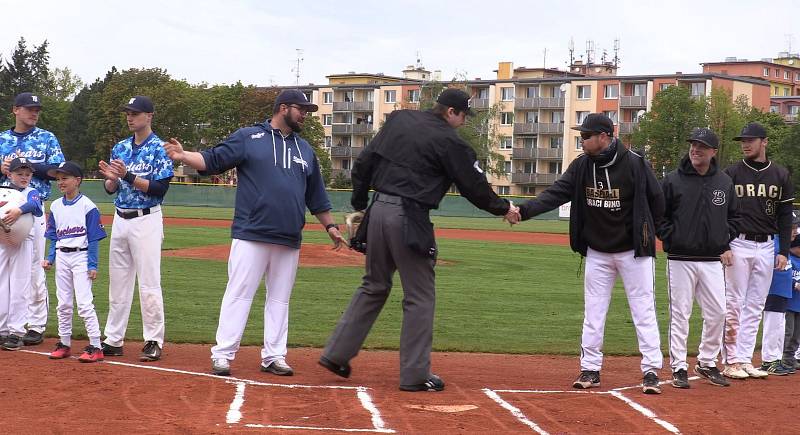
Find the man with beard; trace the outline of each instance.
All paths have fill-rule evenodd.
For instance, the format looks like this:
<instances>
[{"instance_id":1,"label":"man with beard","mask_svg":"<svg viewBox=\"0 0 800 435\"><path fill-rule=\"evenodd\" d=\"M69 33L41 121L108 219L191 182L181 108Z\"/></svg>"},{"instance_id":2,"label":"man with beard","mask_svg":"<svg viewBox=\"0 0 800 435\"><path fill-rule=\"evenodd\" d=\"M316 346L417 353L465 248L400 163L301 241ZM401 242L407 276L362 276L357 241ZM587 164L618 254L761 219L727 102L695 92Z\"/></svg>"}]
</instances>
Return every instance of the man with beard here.
<instances>
[{"instance_id":1,"label":"man with beard","mask_svg":"<svg viewBox=\"0 0 800 435\"><path fill-rule=\"evenodd\" d=\"M262 278L266 275L267 294L264 317L264 345L261 352L261 370L281 376L293 376L293 370L286 362L288 327L288 305L297 270L306 206L324 227L337 250L344 240L330 213L331 204L327 195L317 159L310 145L297 134L301 131L307 113L316 111L318 106L309 102L300 90L290 89L281 92L275 103L272 118L261 124L237 130L227 139L211 149L199 152L185 151L180 143L174 138L164 145L169 157L196 169L203 175L219 174L236 167L238 178L230 255L228 266L229 278L222 302L215 346L211 350L212 374L230 376L230 362L235 358L248 317L253 298Z\"/></svg>"}]
</instances>

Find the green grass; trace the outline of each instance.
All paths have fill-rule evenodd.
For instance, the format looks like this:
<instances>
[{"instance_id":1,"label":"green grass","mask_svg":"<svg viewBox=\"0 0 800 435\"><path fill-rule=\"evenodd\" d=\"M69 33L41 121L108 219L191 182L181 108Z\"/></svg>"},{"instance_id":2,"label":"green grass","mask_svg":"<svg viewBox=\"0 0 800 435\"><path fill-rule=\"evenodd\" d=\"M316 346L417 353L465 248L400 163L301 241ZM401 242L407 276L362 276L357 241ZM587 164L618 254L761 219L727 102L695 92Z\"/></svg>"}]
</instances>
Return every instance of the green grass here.
<instances>
[{"instance_id":1,"label":"green grass","mask_svg":"<svg viewBox=\"0 0 800 435\"><path fill-rule=\"evenodd\" d=\"M441 258L452 264L437 267L437 301L434 344L436 350L518 353L578 354L583 314L583 289L580 257L565 247L529 245L442 239L440 243ZM226 262L162 257L162 282L166 311L166 339L173 342L213 343L227 277ZM290 307L289 343L293 346L322 346L361 280L364 271L358 267L304 268L299 269ZM635 333L623 290L619 284L615 289L606 329L606 354L636 354L637 350ZM402 289L396 278L394 291L365 344L370 348L396 349L399 342ZM165 227L164 250L231 242L227 228ZM101 244L100 274L94 286L95 302L102 327L108 312L108 239ZM262 342L264 292L263 283L255 299L243 340L243 344L256 345ZM663 258L659 258L657 266L657 308L662 339L662 348L666 349L667 311ZM127 337L141 341L141 321L137 294L134 300ZM48 335L56 336L55 291L51 271L48 275L51 298L51 308ZM695 309L689 349L696 349L699 332L699 310ZM328 243L327 236L320 231L306 232L305 242ZM74 322L76 337L84 334L83 322L77 317ZM166 215L174 214L177 208L171 206Z\"/></svg>"}]
</instances>

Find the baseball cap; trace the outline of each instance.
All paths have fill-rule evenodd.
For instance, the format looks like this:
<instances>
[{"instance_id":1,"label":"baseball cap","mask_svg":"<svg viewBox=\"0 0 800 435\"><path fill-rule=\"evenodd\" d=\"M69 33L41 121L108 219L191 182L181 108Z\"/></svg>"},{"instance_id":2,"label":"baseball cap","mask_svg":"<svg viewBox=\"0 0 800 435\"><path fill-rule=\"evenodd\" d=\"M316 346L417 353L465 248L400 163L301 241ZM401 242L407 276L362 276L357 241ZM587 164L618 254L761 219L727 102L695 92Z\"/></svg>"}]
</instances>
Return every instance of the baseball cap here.
<instances>
[{"instance_id":1,"label":"baseball cap","mask_svg":"<svg viewBox=\"0 0 800 435\"><path fill-rule=\"evenodd\" d=\"M451 107L456 110L466 112L466 115L471 116L474 114L469 105L470 98L468 94L458 89L452 88L447 88L437 97L437 103L441 104L448 107Z\"/></svg>"},{"instance_id":2,"label":"baseball cap","mask_svg":"<svg viewBox=\"0 0 800 435\"><path fill-rule=\"evenodd\" d=\"M571 127L571 129L583 132L602 133L606 133L610 136L613 135L614 129L614 125L611 119L603 113L589 113L584 119L582 124L575 127Z\"/></svg>"},{"instance_id":3,"label":"baseball cap","mask_svg":"<svg viewBox=\"0 0 800 435\"><path fill-rule=\"evenodd\" d=\"M122 111L128 111L148 113L154 113L154 106L152 101L148 96L135 96L129 99L128 103L121 108Z\"/></svg>"},{"instance_id":4,"label":"baseball cap","mask_svg":"<svg viewBox=\"0 0 800 435\"><path fill-rule=\"evenodd\" d=\"M792 225L796 225L800 226L800 211L796 210L793 210L792 213Z\"/></svg>"},{"instance_id":5,"label":"baseball cap","mask_svg":"<svg viewBox=\"0 0 800 435\"><path fill-rule=\"evenodd\" d=\"M280 104L284 104L289 105L294 104L302 107L311 112L315 112L319 109L317 105L309 102L305 94L297 89L284 89L278 96L274 105L274 111L277 112Z\"/></svg>"},{"instance_id":6,"label":"baseball cap","mask_svg":"<svg viewBox=\"0 0 800 435\"><path fill-rule=\"evenodd\" d=\"M13 172L21 168L28 168L32 170L34 169L33 165L27 158L23 157L19 157L12 160L9 164L9 172Z\"/></svg>"},{"instance_id":7,"label":"baseball cap","mask_svg":"<svg viewBox=\"0 0 800 435\"><path fill-rule=\"evenodd\" d=\"M41 105L39 97L30 92L24 92L19 94L15 97L14 104L15 107L41 107Z\"/></svg>"},{"instance_id":8,"label":"baseball cap","mask_svg":"<svg viewBox=\"0 0 800 435\"><path fill-rule=\"evenodd\" d=\"M734 138L734 140L739 141L745 138L766 138L767 134L766 129L759 123L755 122L751 122L744 126L740 135Z\"/></svg>"},{"instance_id":9,"label":"baseball cap","mask_svg":"<svg viewBox=\"0 0 800 435\"><path fill-rule=\"evenodd\" d=\"M59 173L61 173L77 177L83 178L83 174L82 170L79 165L71 161L67 161L59 164L58 168L51 169L47 171L47 175L54 178Z\"/></svg>"},{"instance_id":10,"label":"baseball cap","mask_svg":"<svg viewBox=\"0 0 800 435\"><path fill-rule=\"evenodd\" d=\"M705 145L714 149L719 149L719 141L717 135L709 128L702 127L700 128L694 128L691 133L689 138L687 140L688 143L695 142L699 142L705 144Z\"/></svg>"}]
</instances>

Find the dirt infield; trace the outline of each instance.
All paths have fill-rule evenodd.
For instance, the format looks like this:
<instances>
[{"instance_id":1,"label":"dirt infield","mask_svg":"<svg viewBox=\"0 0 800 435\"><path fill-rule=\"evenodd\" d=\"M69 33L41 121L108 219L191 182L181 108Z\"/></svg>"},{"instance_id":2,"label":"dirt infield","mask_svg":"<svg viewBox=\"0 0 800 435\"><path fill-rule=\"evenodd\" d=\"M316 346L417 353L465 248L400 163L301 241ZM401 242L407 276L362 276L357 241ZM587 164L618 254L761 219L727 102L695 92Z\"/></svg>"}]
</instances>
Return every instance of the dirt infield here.
<instances>
[{"instance_id":1,"label":"dirt infield","mask_svg":"<svg viewBox=\"0 0 800 435\"><path fill-rule=\"evenodd\" d=\"M607 357L600 389L585 391L572 390L570 384L577 372L577 357L444 353L433 354L433 368L446 382L446 390L439 393L408 393L397 390L398 352L382 351L364 352L353 361L353 376L349 379L338 378L316 365L320 349L290 349L287 359L297 373L292 377L281 377L259 372L259 347L245 347L238 353L231 379L209 375L209 345L166 345L162 362L139 363L137 357L141 343L125 343L126 356L95 364L81 364L74 360L49 360L44 354L55 344L51 338L41 345L16 352L0 352L0 393L3 399L4 433L60 433L85 431L88 425L103 423L101 432L216 433L262 431L286 433L355 432L390 433L588 433L787 433L797 424L798 406L796 392L800 386L800 375L734 382L730 388L715 387L701 380L693 380L691 390L678 390L666 385L661 396L644 395L636 385L640 382L639 358ZM86 343L74 342L75 349Z\"/></svg>"}]
</instances>

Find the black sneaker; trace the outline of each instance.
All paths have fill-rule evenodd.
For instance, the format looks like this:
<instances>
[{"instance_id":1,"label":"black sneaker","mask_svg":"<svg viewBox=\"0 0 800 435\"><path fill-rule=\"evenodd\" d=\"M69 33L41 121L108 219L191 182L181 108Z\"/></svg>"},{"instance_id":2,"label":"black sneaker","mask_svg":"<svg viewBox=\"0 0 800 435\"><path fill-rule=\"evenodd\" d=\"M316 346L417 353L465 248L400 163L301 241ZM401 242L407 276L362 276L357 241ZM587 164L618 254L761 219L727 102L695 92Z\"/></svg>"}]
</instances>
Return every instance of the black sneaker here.
<instances>
[{"instance_id":1,"label":"black sneaker","mask_svg":"<svg viewBox=\"0 0 800 435\"><path fill-rule=\"evenodd\" d=\"M123 356L123 346L113 346L108 344L104 342L100 345L103 352L104 356L110 356L119 357Z\"/></svg>"},{"instance_id":2,"label":"black sneaker","mask_svg":"<svg viewBox=\"0 0 800 435\"><path fill-rule=\"evenodd\" d=\"M712 385L727 387L731 385L725 378L716 366L708 367L703 367L698 364L694 369L695 373L709 380Z\"/></svg>"},{"instance_id":3,"label":"black sneaker","mask_svg":"<svg viewBox=\"0 0 800 435\"><path fill-rule=\"evenodd\" d=\"M23 345L22 338L16 335L12 334L7 336L0 346L3 350L14 351L19 350Z\"/></svg>"},{"instance_id":4,"label":"black sneaker","mask_svg":"<svg viewBox=\"0 0 800 435\"><path fill-rule=\"evenodd\" d=\"M143 362L147 362L156 361L161 358L161 349L156 341L147 341L144 346L142 352L139 359Z\"/></svg>"},{"instance_id":5,"label":"black sneaker","mask_svg":"<svg viewBox=\"0 0 800 435\"><path fill-rule=\"evenodd\" d=\"M341 365L333 362L324 356L321 356L318 363L333 373L344 378L348 378L351 373L351 367L347 364Z\"/></svg>"},{"instance_id":6,"label":"black sneaker","mask_svg":"<svg viewBox=\"0 0 800 435\"><path fill-rule=\"evenodd\" d=\"M661 394L661 389L659 383L659 378L655 371L649 371L644 375L642 385L642 389L645 394ZM688 386L688 380L687 383Z\"/></svg>"},{"instance_id":7,"label":"black sneaker","mask_svg":"<svg viewBox=\"0 0 800 435\"><path fill-rule=\"evenodd\" d=\"M582 389L586 389L600 386L600 372L598 371L583 370L577 379L573 382L573 388Z\"/></svg>"},{"instance_id":8,"label":"black sneaker","mask_svg":"<svg viewBox=\"0 0 800 435\"><path fill-rule=\"evenodd\" d=\"M769 375L780 376L784 376L790 374L791 370L783 365L781 360L774 360L776 361L764 362L762 363L761 370L765 371L769 373Z\"/></svg>"},{"instance_id":9,"label":"black sneaker","mask_svg":"<svg viewBox=\"0 0 800 435\"><path fill-rule=\"evenodd\" d=\"M690 383L689 385L687 370L683 369L679 369L679 370L673 373L672 386L676 388L686 389L690 388Z\"/></svg>"},{"instance_id":10,"label":"black sneaker","mask_svg":"<svg viewBox=\"0 0 800 435\"><path fill-rule=\"evenodd\" d=\"M400 385L399 389L403 391L409 391L413 392L422 391L443 391L445 387L443 380L435 374L431 374L425 382L419 384L409 385Z\"/></svg>"},{"instance_id":11,"label":"black sneaker","mask_svg":"<svg viewBox=\"0 0 800 435\"><path fill-rule=\"evenodd\" d=\"M22 337L22 341L25 346L31 346L40 344L43 342L44 338L43 334L34 330L28 330L24 336Z\"/></svg>"},{"instance_id":12,"label":"black sneaker","mask_svg":"<svg viewBox=\"0 0 800 435\"><path fill-rule=\"evenodd\" d=\"M782 365L788 370L789 374L795 374L796 372L797 366L796 368L796 363L793 361L782 360Z\"/></svg>"}]
</instances>

